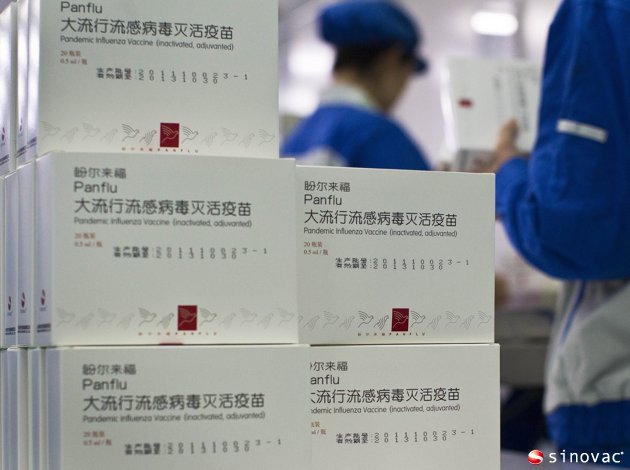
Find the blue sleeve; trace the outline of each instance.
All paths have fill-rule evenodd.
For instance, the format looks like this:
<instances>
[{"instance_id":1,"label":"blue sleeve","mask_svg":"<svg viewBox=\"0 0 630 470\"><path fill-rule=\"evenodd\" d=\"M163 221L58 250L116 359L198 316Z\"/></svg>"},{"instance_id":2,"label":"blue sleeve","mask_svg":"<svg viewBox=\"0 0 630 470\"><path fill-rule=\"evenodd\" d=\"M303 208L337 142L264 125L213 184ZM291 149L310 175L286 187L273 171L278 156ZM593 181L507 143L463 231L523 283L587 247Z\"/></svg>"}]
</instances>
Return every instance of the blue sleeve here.
<instances>
[{"instance_id":1,"label":"blue sleeve","mask_svg":"<svg viewBox=\"0 0 630 470\"><path fill-rule=\"evenodd\" d=\"M385 122L372 132L368 138L362 144L359 150L351 159L350 165L355 167L389 169L414 170L430 170L427 160L417 145L407 136L403 130L393 123Z\"/></svg>"},{"instance_id":2,"label":"blue sleeve","mask_svg":"<svg viewBox=\"0 0 630 470\"><path fill-rule=\"evenodd\" d=\"M615 0L564 0L550 30L547 48L537 141L529 163L522 159L511 159L497 173L497 212L503 221L510 239L523 256L541 270L553 276L566 279L595 279L622 278L630 276L630 178L629 138L630 122L630 46L627 33L630 29L630 5L626 2Z\"/></svg>"},{"instance_id":3,"label":"blue sleeve","mask_svg":"<svg viewBox=\"0 0 630 470\"><path fill-rule=\"evenodd\" d=\"M552 276L563 278L571 278L580 272L580 267L573 262L571 257L565 256L553 246L546 246L544 238L545 224L541 217L541 208L542 204L530 189L529 166L527 160L518 157L510 160L501 167L496 176L496 207L497 215L501 218L508 236L515 247L525 259L542 271Z\"/></svg>"}]
</instances>

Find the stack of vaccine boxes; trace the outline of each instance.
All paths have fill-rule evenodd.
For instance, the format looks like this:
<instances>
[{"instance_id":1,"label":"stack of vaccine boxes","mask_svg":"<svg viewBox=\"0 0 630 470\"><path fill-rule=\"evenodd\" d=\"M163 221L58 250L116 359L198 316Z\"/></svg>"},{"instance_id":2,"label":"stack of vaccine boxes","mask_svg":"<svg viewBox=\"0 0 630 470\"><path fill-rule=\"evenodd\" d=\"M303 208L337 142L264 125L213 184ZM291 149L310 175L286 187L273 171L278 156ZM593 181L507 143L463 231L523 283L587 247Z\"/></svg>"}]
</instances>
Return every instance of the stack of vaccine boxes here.
<instances>
[{"instance_id":1,"label":"stack of vaccine boxes","mask_svg":"<svg viewBox=\"0 0 630 470\"><path fill-rule=\"evenodd\" d=\"M392 468L499 469L499 349L494 343L494 175L339 168L297 167L299 325L301 342L312 344L310 371L310 400L313 470L340 468L356 470Z\"/></svg>"},{"instance_id":2,"label":"stack of vaccine boxes","mask_svg":"<svg viewBox=\"0 0 630 470\"><path fill-rule=\"evenodd\" d=\"M5 223L7 209L12 216L16 201L12 200L10 205L5 203L5 187L8 173L15 168L14 153L14 138L13 127L16 92L15 88L16 84L12 77L16 67L15 12L14 5L8 1L0 1L0 169L0 469L5 470L9 468L6 464L13 448L12 441L14 433L6 431L15 428L17 417L15 408L9 407L9 396L14 397L9 383L15 384L15 380L10 380L8 345L12 345L15 334L13 322L13 309L7 309L7 296L5 290L7 286L5 266L11 266L16 260L15 251L6 251L6 244L7 227ZM11 342L7 342L4 329L9 329ZM10 188L15 176L11 176L8 180ZM6 317L9 312L11 317Z\"/></svg>"},{"instance_id":3,"label":"stack of vaccine boxes","mask_svg":"<svg viewBox=\"0 0 630 470\"><path fill-rule=\"evenodd\" d=\"M277 2L250 0L190 0L177 4L140 0L76 1L21 0L7 4L2 14L2 56L2 124L9 151L0 158L3 190L2 351L0 361L2 396L2 470L229 468L318 469L411 467L422 461L429 467L482 469L498 468L498 350L493 344L493 182L490 176L296 167L292 160L278 160L277 65Z\"/></svg>"},{"instance_id":4,"label":"stack of vaccine boxes","mask_svg":"<svg viewBox=\"0 0 630 470\"><path fill-rule=\"evenodd\" d=\"M143 0L74 1L18 0L3 8L1 27L2 62L2 109L3 261L2 292L2 470L25 470L221 468L269 468L291 470L310 467L308 396L308 347L298 345L295 235L295 166L292 160L278 160L277 63L277 1L191 0L178 3ZM5 160L5 133L12 140Z\"/></svg>"}]
</instances>

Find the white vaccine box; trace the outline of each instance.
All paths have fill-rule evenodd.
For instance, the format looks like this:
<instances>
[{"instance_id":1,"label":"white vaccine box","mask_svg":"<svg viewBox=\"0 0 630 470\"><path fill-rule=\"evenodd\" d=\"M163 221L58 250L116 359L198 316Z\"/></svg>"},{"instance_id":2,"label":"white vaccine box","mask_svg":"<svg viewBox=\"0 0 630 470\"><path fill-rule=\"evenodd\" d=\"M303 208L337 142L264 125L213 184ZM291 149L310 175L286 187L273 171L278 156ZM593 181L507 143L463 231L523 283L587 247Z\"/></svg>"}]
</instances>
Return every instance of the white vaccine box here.
<instances>
[{"instance_id":1,"label":"white vaccine box","mask_svg":"<svg viewBox=\"0 0 630 470\"><path fill-rule=\"evenodd\" d=\"M16 87L16 80L17 48L16 33L15 4L11 2L0 2L0 176L15 169L15 154L13 128L13 113L15 109L15 103L14 99Z\"/></svg>"},{"instance_id":2,"label":"white vaccine box","mask_svg":"<svg viewBox=\"0 0 630 470\"><path fill-rule=\"evenodd\" d=\"M18 177L16 172L11 172L5 178L5 198L4 251L4 296L2 308L4 319L4 333L5 339L4 343L5 347L14 346L17 342L18 293L18 220L19 210L18 199L19 195L18 188Z\"/></svg>"},{"instance_id":3,"label":"white vaccine box","mask_svg":"<svg viewBox=\"0 0 630 470\"><path fill-rule=\"evenodd\" d=\"M450 134L451 147L456 156L455 170L465 171L489 159L494 151L500 127L512 118L517 120L519 128L517 147L522 151L527 152L531 151L537 134L538 112L542 71L539 64L523 60L501 60L470 58L451 58L448 62L448 73L447 98L445 102L445 115Z\"/></svg>"},{"instance_id":4,"label":"white vaccine box","mask_svg":"<svg viewBox=\"0 0 630 470\"><path fill-rule=\"evenodd\" d=\"M66 348L46 350L47 411L49 470L105 470L113 467L155 470L170 470L174 468L208 468L235 469L256 468L290 470L310 468L309 416L304 404L308 397L308 347L293 346L148 347L110 348Z\"/></svg>"},{"instance_id":5,"label":"white vaccine box","mask_svg":"<svg viewBox=\"0 0 630 470\"><path fill-rule=\"evenodd\" d=\"M5 339L5 310L3 306L5 299L4 291L5 287L6 270L4 258L5 246L5 199L4 176L0 176L0 303L0 350L5 349L6 348Z\"/></svg>"},{"instance_id":6,"label":"white vaccine box","mask_svg":"<svg viewBox=\"0 0 630 470\"><path fill-rule=\"evenodd\" d=\"M8 450L9 446L6 439L7 435L5 429L8 428L8 410L6 401L8 394L8 381L6 357L7 353L6 349L0 348L0 469L5 470L9 468L8 463Z\"/></svg>"},{"instance_id":7,"label":"white vaccine box","mask_svg":"<svg viewBox=\"0 0 630 470\"><path fill-rule=\"evenodd\" d=\"M309 344L451 343L493 343L494 336L494 175L297 166L298 305L300 316L300 341Z\"/></svg>"},{"instance_id":8,"label":"white vaccine box","mask_svg":"<svg viewBox=\"0 0 630 470\"><path fill-rule=\"evenodd\" d=\"M28 350L23 348L17 348L9 352L14 352L17 356L17 376L18 380L17 385L17 414L18 418L17 433L17 461L19 470L28 470L30 463L29 458L30 440L30 424L29 387L29 377Z\"/></svg>"},{"instance_id":9,"label":"white vaccine box","mask_svg":"<svg viewBox=\"0 0 630 470\"><path fill-rule=\"evenodd\" d=\"M17 168L19 194L18 201L19 210L18 221L18 310L17 346L32 346L34 339L32 326L34 322L34 282L35 260L34 253L35 245L35 165L33 160Z\"/></svg>"},{"instance_id":10,"label":"white vaccine box","mask_svg":"<svg viewBox=\"0 0 630 470\"><path fill-rule=\"evenodd\" d=\"M4 360L6 365L5 372L6 382L3 386L3 397L5 413L3 418L4 422L5 465L6 469L28 470L28 442L29 432L27 391L28 387L28 376L27 349L11 348L3 352Z\"/></svg>"},{"instance_id":11,"label":"white vaccine box","mask_svg":"<svg viewBox=\"0 0 630 470\"><path fill-rule=\"evenodd\" d=\"M179 154L278 158L278 154L277 1L239 0L215 0L210 7L204 0L187 1L185 5L148 0L64 1L29 0L28 112L28 150L19 156L22 162L51 151Z\"/></svg>"},{"instance_id":12,"label":"white vaccine box","mask_svg":"<svg viewBox=\"0 0 630 470\"><path fill-rule=\"evenodd\" d=\"M28 153L28 123L27 119L28 103L28 83L29 61L29 12L31 0L15 0L16 32L16 37L17 41L16 50L15 95L14 101L15 105L14 116L13 136L15 141L14 147L15 151L16 165L30 160Z\"/></svg>"},{"instance_id":13,"label":"white vaccine box","mask_svg":"<svg viewBox=\"0 0 630 470\"><path fill-rule=\"evenodd\" d=\"M295 238L295 161L283 159L199 158L184 156L177 159L153 155L119 155L50 154L37 161L37 223L36 250L38 262L36 281L38 345L64 345L258 343L297 343L297 318Z\"/></svg>"},{"instance_id":14,"label":"white vaccine box","mask_svg":"<svg viewBox=\"0 0 630 470\"><path fill-rule=\"evenodd\" d=\"M42 410L46 403L47 398L44 393L42 386L43 380L43 370L42 365L43 359L43 350L40 348L27 349L28 373L28 388L27 392L28 402L28 418L29 422L28 433L28 454L29 470L42 470L46 469L44 455L45 450L43 446L41 430Z\"/></svg>"},{"instance_id":15,"label":"white vaccine box","mask_svg":"<svg viewBox=\"0 0 630 470\"><path fill-rule=\"evenodd\" d=\"M311 434L313 446L313 470L340 468L351 470L374 470L397 468L439 468L445 470L498 470L500 463L499 345L379 345L375 346L323 346L311 348L311 394L309 402L311 413Z\"/></svg>"}]
</instances>

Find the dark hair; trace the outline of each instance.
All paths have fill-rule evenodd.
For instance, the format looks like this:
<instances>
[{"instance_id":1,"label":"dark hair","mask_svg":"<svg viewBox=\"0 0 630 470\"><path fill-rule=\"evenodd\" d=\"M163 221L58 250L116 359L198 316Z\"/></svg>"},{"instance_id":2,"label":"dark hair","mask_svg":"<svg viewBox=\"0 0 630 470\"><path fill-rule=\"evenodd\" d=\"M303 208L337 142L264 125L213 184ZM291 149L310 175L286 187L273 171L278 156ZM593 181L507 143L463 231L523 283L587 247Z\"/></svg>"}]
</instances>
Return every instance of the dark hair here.
<instances>
[{"instance_id":1,"label":"dark hair","mask_svg":"<svg viewBox=\"0 0 630 470\"><path fill-rule=\"evenodd\" d=\"M336 53L336 57L333 68L335 72L345 69L353 69L364 73L368 71L378 59L382 55L395 45L392 44L387 46L383 46L369 47L361 46L345 47L337 49ZM412 53L404 51L401 55L401 62L413 61L413 57Z\"/></svg>"}]
</instances>

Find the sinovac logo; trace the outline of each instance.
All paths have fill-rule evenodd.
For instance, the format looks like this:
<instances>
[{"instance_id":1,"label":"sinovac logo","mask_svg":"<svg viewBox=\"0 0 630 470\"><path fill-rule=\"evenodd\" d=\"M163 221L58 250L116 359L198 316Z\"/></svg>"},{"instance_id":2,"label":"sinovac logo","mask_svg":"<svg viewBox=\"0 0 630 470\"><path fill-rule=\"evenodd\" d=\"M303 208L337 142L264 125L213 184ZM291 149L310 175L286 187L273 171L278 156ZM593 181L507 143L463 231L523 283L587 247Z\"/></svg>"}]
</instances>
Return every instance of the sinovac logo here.
<instances>
[{"instance_id":1,"label":"sinovac logo","mask_svg":"<svg viewBox=\"0 0 630 470\"><path fill-rule=\"evenodd\" d=\"M535 465L540 465L544 460L544 454L539 450L533 450L529 452L528 456L528 460L530 464Z\"/></svg>"},{"instance_id":2,"label":"sinovac logo","mask_svg":"<svg viewBox=\"0 0 630 470\"><path fill-rule=\"evenodd\" d=\"M562 463L591 464L591 465L604 464L619 464L624 463L622 459L625 452L610 453L606 452L567 452L563 450L560 452L552 452L548 454L548 464ZM533 465L540 465L544 460L544 454L539 450L532 450L528 455L528 461Z\"/></svg>"}]
</instances>

